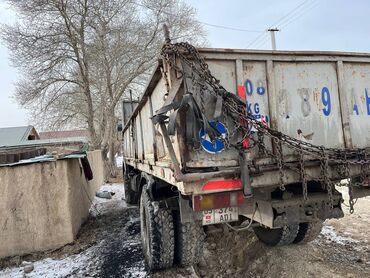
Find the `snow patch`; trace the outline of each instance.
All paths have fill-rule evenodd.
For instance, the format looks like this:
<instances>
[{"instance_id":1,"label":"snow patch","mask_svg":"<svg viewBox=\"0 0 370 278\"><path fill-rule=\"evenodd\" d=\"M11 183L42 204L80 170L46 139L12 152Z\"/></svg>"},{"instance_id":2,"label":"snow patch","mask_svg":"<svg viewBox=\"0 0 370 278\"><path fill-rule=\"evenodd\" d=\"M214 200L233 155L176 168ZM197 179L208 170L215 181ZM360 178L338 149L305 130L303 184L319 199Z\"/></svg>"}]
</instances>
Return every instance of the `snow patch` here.
<instances>
[{"instance_id":1,"label":"snow patch","mask_svg":"<svg viewBox=\"0 0 370 278\"><path fill-rule=\"evenodd\" d=\"M118 168L122 168L123 166L123 156L116 156L116 164Z\"/></svg>"},{"instance_id":2,"label":"snow patch","mask_svg":"<svg viewBox=\"0 0 370 278\"><path fill-rule=\"evenodd\" d=\"M100 214L110 213L121 209L127 208L127 205L125 201L124 184L122 183L115 183L109 184L107 183L100 187L99 191L98 192L106 191L110 192L114 194L111 199L100 198L95 196L94 199L93 204L90 209L90 213L92 216L96 216Z\"/></svg>"},{"instance_id":3,"label":"snow patch","mask_svg":"<svg viewBox=\"0 0 370 278\"><path fill-rule=\"evenodd\" d=\"M359 241L354 239L350 237L338 235L334 228L331 226L326 225L324 226L323 227L321 233L327 240L343 245L350 243L358 243Z\"/></svg>"},{"instance_id":4,"label":"snow patch","mask_svg":"<svg viewBox=\"0 0 370 278\"><path fill-rule=\"evenodd\" d=\"M100 187L99 192L106 191L113 193L114 193L111 200L97 197L95 197L94 202L95 203L102 203L117 200L124 200L125 195L124 192L124 184L122 183L116 183L108 184L109 183L105 184Z\"/></svg>"},{"instance_id":5,"label":"snow patch","mask_svg":"<svg viewBox=\"0 0 370 278\"><path fill-rule=\"evenodd\" d=\"M86 266L94 257L96 247L92 247L83 252L80 254L67 257L63 259L58 260L58 259L47 258L33 263L34 269L31 273L27 274L27 277L41 277L48 278L65 277L69 275L73 275L78 276L83 268L82 266ZM14 278L23 277L23 267L18 267L14 268L8 268L0 272L0 277L5 277Z\"/></svg>"}]
</instances>

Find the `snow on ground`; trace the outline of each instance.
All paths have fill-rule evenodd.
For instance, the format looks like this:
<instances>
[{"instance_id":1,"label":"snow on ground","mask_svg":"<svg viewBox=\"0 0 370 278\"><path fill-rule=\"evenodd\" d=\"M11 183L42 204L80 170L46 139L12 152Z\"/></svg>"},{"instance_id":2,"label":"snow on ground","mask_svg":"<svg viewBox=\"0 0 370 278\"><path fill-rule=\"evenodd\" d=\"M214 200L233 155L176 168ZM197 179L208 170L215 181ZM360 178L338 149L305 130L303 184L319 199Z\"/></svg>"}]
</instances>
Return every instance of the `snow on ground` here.
<instances>
[{"instance_id":1,"label":"snow on ground","mask_svg":"<svg viewBox=\"0 0 370 278\"><path fill-rule=\"evenodd\" d=\"M124 201L124 185L120 183L113 183L111 184L107 183L100 187L99 193L105 191L113 193L112 194L112 199L101 198L95 196L93 205L90 209L90 214L95 217L96 216L100 214L103 214L108 213L113 210L122 209L123 209L127 208L127 204Z\"/></svg>"},{"instance_id":2,"label":"snow on ground","mask_svg":"<svg viewBox=\"0 0 370 278\"><path fill-rule=\"evenodd\" d=\"M99 204L109 202L120 202L123 200L124 200L125 195L124 194L124 188L123 184L119 183L114 183L110 184L108 183L101 186L99 192L101 192L105 191L113 193L112 195L112 199L107 199L103 198L95 197L94 202L94 204ZM124 204L126 203L121 203Z\"/></svg>"},{"instance_id":3,"label":"snow on ground","mask_svg":"<svg viewBox=\"0 0 370 278\"><path fill-rule=\"evenodd\" d=\"M56 259L48 258L33 263L35 269L31 273L27 274L27 277L37 277L52 278L61 277L65 277L69 275L73 275L78 276L82 265L83 266L88 265L90 261L94 258L94 252L97 247L92 247L85 251L80 254L67 257L63 259ZM23 267L18 267L16 268L6 269L0 272L0 277L18 278L23 277Z\"/></svg>"},{"instance_id":4,"label":"snow on ground","mask_svg":"<svg viewBox=\"0 0 370 278\"><path fill-rule=\"evenodd\" d=\"M123 164L123 156L116 156L116 163L118 168L122 168Z\"/></svg>"},{"instance_id":5,"label":"snow on ground","mask_svg":"<svg viewBox=\"0 0 370 278\"><path fill-rule=\"evenodd\" d=\"M322 229L321 233L327 240L343 245L350 243L358 243L359 241L354 239L350 237L352 235L348 233L347 234L345 234L349 236L344 236L338 235L334 228L333 227L328 225L324 225Z\"/></svg>"}]
</instances>

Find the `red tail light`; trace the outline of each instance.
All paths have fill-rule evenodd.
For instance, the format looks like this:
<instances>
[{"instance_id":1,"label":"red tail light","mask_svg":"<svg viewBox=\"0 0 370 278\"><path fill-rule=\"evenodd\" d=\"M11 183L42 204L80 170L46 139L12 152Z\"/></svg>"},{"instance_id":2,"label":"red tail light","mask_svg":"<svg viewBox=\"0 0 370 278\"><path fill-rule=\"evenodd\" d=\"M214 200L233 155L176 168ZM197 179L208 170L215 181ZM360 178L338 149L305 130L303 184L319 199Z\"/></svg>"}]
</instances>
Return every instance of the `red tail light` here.
<instances>
[{"instance_id":1,"label":"red tail light","mask_svg":"<svg viewBox=\"0 0 370 278\"><path fill-rule=\"evenodd\" d=\"M232 189L241 189L242 187L241 180L218 180L214 181L210 181L204 184L202 188L203 191L223 190Z\"/></svg>"}]
</instances>

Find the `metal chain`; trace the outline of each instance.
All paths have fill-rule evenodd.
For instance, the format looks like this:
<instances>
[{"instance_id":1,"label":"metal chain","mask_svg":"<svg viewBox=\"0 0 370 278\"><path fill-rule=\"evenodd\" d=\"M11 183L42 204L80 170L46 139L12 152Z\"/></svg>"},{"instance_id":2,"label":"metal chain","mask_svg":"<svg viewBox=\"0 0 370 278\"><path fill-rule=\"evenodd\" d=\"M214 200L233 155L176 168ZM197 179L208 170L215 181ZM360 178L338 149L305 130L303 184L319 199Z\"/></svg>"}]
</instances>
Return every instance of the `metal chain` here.
<instances>
[{"instance_id":1,"label":"metal chain","mask_svg":"<svg viewBox=\"0 0 370 278\"><path fill-rule=\"evenodd\" d=\"M348 165L346 157L345 156L343 160L345 161L344 166L345 176L348 177L348 187L349 203L350 211L349 209L350 214L353 214L354 210L354 204L355 204L353 196L353 186L352 179L350 176L350 172L349 165Z\"/></svg>"},{"instance_id":2,"label":"metal chain","mask_svg":"<svg viewBox=\"0 0 370 278\"><path fill-rule=\"evenodd\" d=\"M176 57L180 59L190 67L192 71L192 75L196 74L203 84L207 84L207 90L209 94L223 97L223 117L225 125L229 122L226 120L231 118L234 126L232 129L228 127L230 134L228 139L227 146L232 146L240 149L243 139L247 136L255 144L250 147L258 146L260 154L263 153L275 159L279 171L280 189L285 191L284 178L284 167L299 173L302 180L303 194L305 201L307 198L307 181L308 175L305 170L305 156L311 160L320 160L320 177L310 177L310 179L321 182L323 188L327 190L330 203L333 207L333 183L329 176L329 162L334 165L342 165L344 172L344 178L350 178L349 165L361 165L361 182L364 182L369 173L369 162L367 159L370 153L370 148L351 149L328 148L321 146L317 146L307 142L299 140L281 132L264 125L256 119L250 114L246 113L246 105L243 101L233 94L229 93L211 73L204 59L199 53L194 46L184 42L174 44L166 43L162 49L162 57L171 67L178 71L182 71L176 65ZM282 145L298 153L300 157L300 164L298 168L284 162L283 157ZM271 138L276 147L276 154L268 150L264 144L265 135ZM229 139L233 137L237 131L242 133L242 140L236 144L231 144ZM353 209L352 184L349 184L350 200L351 209ZM250 131L252 127L257 130L257 141L250 135ZM201 99L204 92L201 92Z\"/></svg>"},{"instance_id":3,"label":"metal chain","mask_svg":"<svg viewBox=\"0 0 370 278\"><path fill-rule=\"evenodd\" d=\"M327 171L327 162L325 152L323 148L322 149L322 159L320 159L320 182L322 189L326 189L327 177L326 179Z\"/></svg>"},{"instance_id":4,"label":"metal chain","mask_svg":"<svg viewBox=\"0 0 370 278\"><path fill-rule=\"evenodd\" d=\"M284 178L284 176L283 161L282 146L280 141L276 138L274 138L274 141L276 145L277 157L276 155L277 164L279 171L280 191L285 191Z\"/></svg>"},{"instance_id":5,"label":"metal chain","mask_svg":"<svg viewBox=\"0 0 370 278\"><path fill-rule=\"evenodd\" d=\"M308 198L307 181L306 173L305 168L304 154L301 150L299 153L300 162L299 160L300 166L300 170L302 185L302 189L303 199L306 201Z\"/></svg>"},{"instance_id":6,"label":"metal chain","mask_svg":"<svg viewBox=\"0 0 370 278\"><path fill-rule=\"evenodd\" d=\"M264 137L262 132L260 131L258 131L257 134L258 142L259 154L260 156L264 156L266 153L266 148L264 144Z\"/></svg>"},{"instance_id":7,"label":"metal chain","mask_svg":"<svg viewBox=\"0 0 370 278\"><path fill-rule=\"evenodd\" d=\"M199 93L200 97L201 105L201 110L202 114L205 114L205 96L206 90L204 90L204 86L201 86L200 89L200 95Z\"/></svg>"},{"instance_id":8,"label":"metal chain","mask_svg":"<svg viewBox=\"0 0 370 278\"><path fill-rule=\"evenodd\" d=\"M367 176L370 171L369 170L369 164L367 158L367 153L362 150L360 151L359 152L359 158L361 165L361 175L360 186L364 186L366 182Z\"/></svg>"}]
</instances>

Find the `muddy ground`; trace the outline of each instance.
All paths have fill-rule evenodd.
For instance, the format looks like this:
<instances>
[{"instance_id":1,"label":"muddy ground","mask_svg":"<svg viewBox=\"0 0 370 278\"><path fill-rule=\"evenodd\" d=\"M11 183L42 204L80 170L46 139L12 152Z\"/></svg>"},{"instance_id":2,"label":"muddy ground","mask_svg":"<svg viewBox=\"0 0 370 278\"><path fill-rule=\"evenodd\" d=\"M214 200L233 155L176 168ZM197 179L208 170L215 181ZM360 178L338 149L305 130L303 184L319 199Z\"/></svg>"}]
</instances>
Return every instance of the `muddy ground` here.
<instances>
[{"instance_id":1,"label":"muddy ground","mask_svg":"<svg viewBox=\"0 0 370 278\"><path fill-rule=\"evenodd\" d=\"M258 241L252 232L232 232L222 226L208 229L204 252L204 256L199 264L191 268L176 268L151 274L146 270L141 249L139 216L137 208L127 206L122 199L123 195L122 184L105 185L103 189L116 193L111 200L96 198L97 203L91 214L90 218L82 228L75 243L56 250L26 256L10 258L0 261L0 277L156 277L301 277L370 277L370 198L358 200L354 215L347 214L344 219L326 221L322 233L317 240L306 245L298 245L272 248L265 246ZM34 269L31 273L25 274L21 265L22 261L29 261L33 263Z\"/></svg>"}]
</instances>

